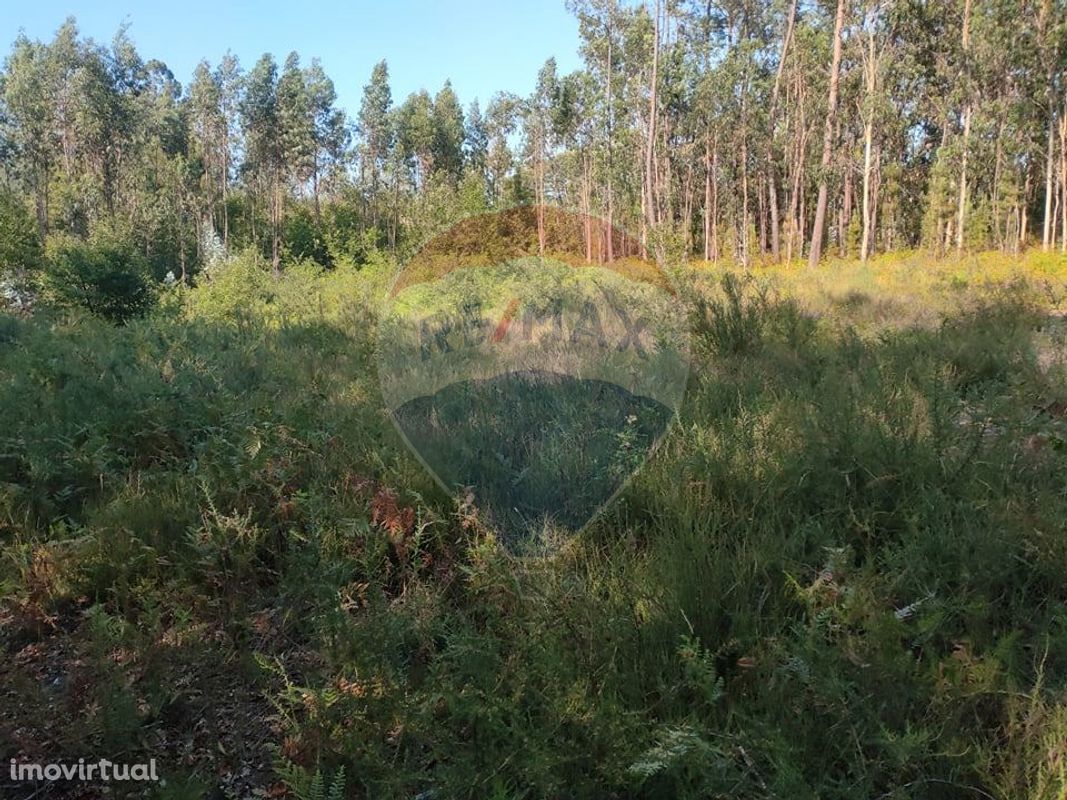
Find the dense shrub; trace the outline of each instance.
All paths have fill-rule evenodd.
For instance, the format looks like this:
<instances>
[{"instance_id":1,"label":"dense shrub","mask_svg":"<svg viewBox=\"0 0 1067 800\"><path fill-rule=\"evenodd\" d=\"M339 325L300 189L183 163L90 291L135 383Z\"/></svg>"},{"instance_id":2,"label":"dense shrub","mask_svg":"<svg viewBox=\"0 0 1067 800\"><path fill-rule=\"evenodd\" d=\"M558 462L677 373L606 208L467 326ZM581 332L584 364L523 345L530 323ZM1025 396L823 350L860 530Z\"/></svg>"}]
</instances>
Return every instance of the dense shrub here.
<instances>
[{"instance_id":1,"label":"dense shrub","mask_svg":"<svg viewBox=\"0 0 1067 800\"><path fill-rule=\"evenodd\" d=\"M367 227L354 198L346 197L325 206L323 210L324 221L323 232L329 256L329 263L334 264L343 262L361 265L372 259L377 252L386 248L389 240L380 226Z\"/></svg>"},{"instance_id":2,"label":"dense shrub","mask_svg":"<svg viewBox=\"0 0 1067 800\"><path fill-rule=\"evenodd\" d=\"M59 306L81 308L115 323L124 323L133 318L145 315L154 306L155 294L146 261L128 245L109 241L87 243L63 237L53 242L49 249L45 285L49 297Z\"/></svg>"},{"instance_id":3,"label":"dense shrub","mask_svg":"<svg viewBox=\"0 0 1067 800\"><path fill-rule=\"evenodd\" d=\"M0 279L7 278L19 281L40 266L42 258L42 250L35 224L25 205L12 195L0 190Z\"/></svg>"},{"instance_id":4,"label":"dense shrub","mask_svg":"<svg viewBox=\"0 0 1067 800\"><path fill-rule=\"evenodd\" d=\"M305 205L299 205L291 211L285 221L282 233L282 245L286 261L298 261L310 259L324 265L329 265L331 258L324 235L324 228L321 218L317 219L312 210Z\"/></svg>"}]
</instances>

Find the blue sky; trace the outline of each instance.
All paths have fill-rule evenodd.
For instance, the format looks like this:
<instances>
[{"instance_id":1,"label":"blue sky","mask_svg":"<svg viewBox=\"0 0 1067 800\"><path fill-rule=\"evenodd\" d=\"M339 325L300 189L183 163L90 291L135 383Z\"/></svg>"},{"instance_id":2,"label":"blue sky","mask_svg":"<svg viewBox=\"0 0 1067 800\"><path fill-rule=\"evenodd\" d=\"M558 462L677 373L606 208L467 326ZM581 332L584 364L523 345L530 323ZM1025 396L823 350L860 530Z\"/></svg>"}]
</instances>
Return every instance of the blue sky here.
<instances>
[{"instance_id":1,"label":"blue sky","mask_svg":"<svg viewBox=\"0 0 1067 800\"><path fill-rule=\"evenodd\" d=\"M567 11L563 0L352 0L284 0L182 0L174 3L131 0L13 0L0 18L0 47L5 54L21 28L32 39L48 40L67 16L76 16L82 34L107 43L124 21L143 58L162 59L185 86L200 58L208 58L214 65L229 48L247 70L263 52L273 52L280 63L290 51L297 50L306 64L317 55L336 86L340 105L352 114L357 112L362 89L374 63L385 57L389 64L394 103L423 86L434 93L449 77L464 106L477 96L483 106L498 89L527 94L534 86L537 70L548 56L555 56L562 73L579 66L577 22Z\"/></svg>"}]
</instances>

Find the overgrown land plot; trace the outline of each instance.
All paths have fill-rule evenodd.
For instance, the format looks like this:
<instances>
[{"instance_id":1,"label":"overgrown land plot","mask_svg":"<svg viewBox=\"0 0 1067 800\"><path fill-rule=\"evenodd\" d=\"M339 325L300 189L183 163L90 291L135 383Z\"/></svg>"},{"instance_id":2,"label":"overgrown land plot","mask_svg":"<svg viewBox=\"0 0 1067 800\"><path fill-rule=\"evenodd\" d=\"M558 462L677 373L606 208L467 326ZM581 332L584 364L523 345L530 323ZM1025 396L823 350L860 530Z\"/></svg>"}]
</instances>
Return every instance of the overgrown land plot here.
<instances>
[{"instance_id":1,"label":"overgrown land plot","mask_svg":"<svg viewBox=\"0 0 1067 800\"><path fill-rule=\"evenodd\" d=\"M737 271L696 264L683 273L694 332L693 366L684 406L666 441L612 506L550 558L517 562L497 547L473 506L454 503L415 462L382 410L373 364L374 314L392 268L293 268L276 281L255 257L230 259L203 287L169 290L154 314L119 327L91 317L4 317L0 350L2 534L4 758L75 760L89 752L158 757L168 782L160 797L314 795L319 784L357 797L720 797L966 797L1059 798L1067 718L1067 536L1067 331L1063 261L1009 262L998 256L938 265L918 255L825 267Z\"/></svg>"},{"instance_id":2,"label":"overgrown land plot","mask_svg":"<svg viewBox=\"0 0 1067 800\"><path fill-rule=\"evenodd\" d=\"M465 106L449 81L394 98L388 64L370 55L350 109L315 54L205 61L181 74L138 51L125 27L105 45L65 21L46 42L16 33L0 71L0 797L24 800L296 798L300 800L1067 800L1067 12L1063 0L568 0L580 49L572 71L549 58L521 94L505 90ZM453 256L484 266L540 258L647 279L643 265L660 264L687 322L689 368L679 413L599 381L557 387L532 370L474 383L486 413L471 418L451 385L387 408L379 375L387 298L404 266L414 285L454 266ZM428 445L423 459L509 500L518 524L571 503L574 531L549 526L546 552L519 559L475 493L442 487L407 447L401 428ZM12 767L77 762L156 763L161 782L24 780ZM484 36L529 46L527 31L514 25ZM440 434L442 417L464 435L463 450ZM263 49L240 30L235 50ZM489 451L487 431L515 448ZM279 3L256 22L286 18ZM667 430L647 462L639 451Z\"/></svg>"}]
</instances>

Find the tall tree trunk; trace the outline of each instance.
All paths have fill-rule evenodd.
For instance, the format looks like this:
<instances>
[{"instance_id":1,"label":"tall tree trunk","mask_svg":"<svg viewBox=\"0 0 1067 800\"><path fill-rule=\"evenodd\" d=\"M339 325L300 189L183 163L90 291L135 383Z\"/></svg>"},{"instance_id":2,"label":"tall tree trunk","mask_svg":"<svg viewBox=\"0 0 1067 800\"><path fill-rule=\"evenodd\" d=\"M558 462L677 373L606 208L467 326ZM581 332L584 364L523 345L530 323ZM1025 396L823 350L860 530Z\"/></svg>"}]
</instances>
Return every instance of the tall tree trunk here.
<instances>
[{"instance_id":1,"label":"tall tree trunk","mask_svg":"<svg viewBox=\"0 0 1067 800\"><path fill-rule=\"evenodd\" d=\"M692 222L693 218L694 198L694 159L688 158L687 163L686 179L684 183L683 202L681 214L681 218L684 224L686 257L692 253L694 247Z\"/></svg>"},{"instance_id":2,"label":"tall tree trunk","mask_svg":"<svg viewBox=\"0 0 1067 800\"><path fill-rule=\"evenodd\" d=\"M797 108L794 141L791 151L792 182L789 207L787 247L786 260L792 261L794 253L799 255L803 253L803 244L804 232L802 203L803 169L807 137L804 107L804 88L799 68L794 78L796 93L795 107Z\"/></svg>"},{"instance_id":3,"label":"tall tree trunk","mask_svg":"<svg viewBox=\"0 0 1067 800\"><path fill-rule=\"evenodd\" d=\"M545 191L545 141L546 131L542 126L537 147L536 179L537 205L536 213L539 253L540 258L544 257L546 244L544 211L546 198Z\"/></svg>"},{"instance_id":4,"label":"tall tree trunk","mask_svg":"<svg viewBox=\"0 0 1067 800\"><path fill-rule=\"evenodd\" d=\"M711 198L712 176L710 130L705 135L705 180L703 214L704 261L711 261Z\"/></svg>"},{"instance_id":5,"label":"tall tree trunk","mask_svg":"<svg viewBox=\"0 0 1067 800\"><path fill-rule=\"evenodd\" d=\"M777 263L780 259L780 232L778 199L774 173L774 165L768 161L767 189L768 193L770 224L770 242L772 258Z\"/></svg>"},{"instance_id":6,"label":"tall tree trunk","mask_svg":"<svg viewBox=\"0 0 1067 800\"><path fill-rule=\"evenodd\" d=\"M719 153L717 136L713 145L712 160L712 187L711 224L711 248L712 258L715 262L718 260L720 253L718 233L718 200L719 194L718 173L718 159Z\"/></svg>"},{"instance_id":7,"label":"tall tree trunk","mask_svg":"<svg viewBox=\"0 0 1067 800\"><path fill-rule=\"evenodd\" d=\"M35 202L38 233L40 240L44 242L49 231L48 210L48 192L50 177L47 166L42 166L36 172Z\"/></svg>"},{"instance_id":8,"label":"tall tree trunk","mask_svg":"<svg viewBox=\"0 0 1067 800\"><path fill-rule=\"evenodd\" d=\"M606 88L607 110L607 174L606 179L607 223L606 259L609 263L614 261L614 219L613 196L613 160L612 156L613 146L613 74L613 30L610 22L607 29L608 37L608 45L606 55L607 73Z\"/></svg>"},{"instance_id":9,"label":"tall tree trunk","mask_svg":"<svg viewBox=\"0 0 1067 800\"><path fill-rule=\"evenodd\" d=\"M1053 227L1051 234L1050 248L1055 249L1057 238L1057 229L1060 210L1060 188L1059 171L1057 171L1053 189L1054 202L1052 211Z\"/></svg>"},{"instance_id":10,"label":"tall tree trunk","mask_svg":"<svg viewBox=\"0 0 1067 800\"><path fill-rule=\"evenodd\" d=\"M875 240L874 231L878 230L878 216L879 206L881 199L880 189L881 183L881 149L876 152L871 184L870 219L870 227L872 234L870 243L871 247L867 255L870 256L873 249ZM887 229L887 234L884 238L887 243L885 248L887 251L891 249L891 229Z\"/></svg>"},{"instance_id":11,"label":"tall tree trunk","mask_svg":"<svg viewBox=\"0 0 1067 800\"><path fill-rule=\"evenodd\" d=\"M1005 215L1003 236L1001 230L1001 215L1000 211L1001 197L1000 189L1002 178L1003 144L1003 119L998 124L996 139L991 203L992 209L992 225L998 249L1007 250L1010 220L1009 216Z\"/></svg>"},{"instance_id":12,"label":"tall tree trunk","mask_svg":"<svg viewBox=\"0 0 1067 800\"><path fill-rule=\"evenodd\" d=\"M865 85L868 104L864 124L864 159L862 183L862 226L861 259L865 264L870 257L873 234L873 215L871 199L871 188L872 156L875 120L875 101L877 85L877 63L875 42L874 21L870 14L867 21L869 26L865 70Z\"/></svg>"},{"instance_id":13,"label":"tall tree trunk","mask_svg":"<svg viewBox=\"0 0 1067 800\"><path fill-rule=\"evenodd\" d=\"M658 74L660 39L660 26L661 4L660 0L656 0L654 11L654 28L652 62L650 84L647 135L644 156L644 195L643 200L645 221L642 243L647 247L647 230L657 225L655 178L655 141L658 112Z\"/></svg>"},{"instance_id":14,"label":"tall tree trunk","mask_svg":"<svg viewBox=\"0 0 1067 800\"><path fill-rule=\"evenodd\" d=\"M1061 234L1061 252L1067 253L1067 108L1065 108L1060 120L1059 132L1060 136L1060 186L1061 196L1060 209L1062 217Z\"/></svg>"},{"instance_id":15,"label":"tall tree trunk","mask_svg":"<svg viewBox=\"0 0 1067 800\"><path fill-rule=\"evenodd\" d=\"M654 154L654 163L659 165L654 195L657 224L678 218L678 194L674 190L674 160L671 156L671 140L669 120L661 120L659 125L661 150ZM685 158L688 168L692 169L692 162Z\"/></svg>"},{"instance_id":16,"label":"tall tree trunk","mask_svg":"<svg viewBox=\"0 0 1067 800\"><path fill-rule=\"evenodd\" d=\"M969 138L973 113L972 104L968 98L963 110L963 135L961 165L959 182L958 207L956 233L956 245L957 253L962 253L965 239L965 230L967 199L967 177ZM965 81L968 68L967 60L969 52L970 38L970 21L972 0L965 0L961 39L964 61L962 71ZM965 87L965 91L969 92L969 88Z\"/></svg>"},{"instance_id":17,"label":"tall tree trunk","mask_svg":"<svg viewBox=\"0 0 1067 800\"><path fill-rule=\"evenodd\" d=\"M742 187L742 211L740 221L740 245L742 266L747 269L750 263L749 218L749 179L748 150L748 106L749 72L750 64L746 63L740 91L741 96L740 119L741 125L740 132L740 167Z\"/></svg>"},{"instance_id":18,"label":"tall tree trunk","mask_svg":"<svg viewBox=\"0 0 1067 800\"><path fill-rule=\"evenodd\" d=\"M179 226L179 234L178 238L179 242L179 254L180 274L179 281L183 286L187 283L186 247L185 239Z\"/></svg>"},{"instance_id":19,"label":"tall tree trunk","mask_svg":"<svg viewBox=\"0 0 1067 800\"><path fill-rule=\"evenodd\" d=\"M591 191L591 169L589 153L583 152L582 157L582 193L581 198L584 223L585 255L587 264L592 263L593 258L592 245Z\"/></svg>"},{"instance_id":20,"label":"tall tree trunk","mask_svg":"<svg viewBox=\"0 0 1067 800\"><path fill-rule=\"evenodd\" d=\"M1028 233L1028 224L1029 220L1028 209L1031 186L1031 173L1028 165L1026 169L1022 197L1019 203L1019 213L1020 217L1019 228L1019 236L1016 251L1025 247Z\"/></svg>"},{"instance_id":21,"label":"tall tree trunk","mask_svg":"<svg viewBox=\"0 0 1067 800\"><path fill-rule=\"evenodd\" d=\"M852 190L853 182L851 160L846 163L844 186L844 192L840 217L839 234L839 244L841 257L850 257L848 235L852 214ZM852 141L849 142L848 152L852 153Z\"/></svg>"},{"instance_id":22,"label":"tall tree trunk","mask_svg":"<svg viewBox=\"0 0 1067 800\"><path fill-rule=\"evenodd\" d=\"M225 149L224 151L221 181L222 207L222 241L224 247L228 247L229 239L228 189L229 165L229 145L228 138L224 138L223 145Z\"/></svg>"},{"instance_id":23,"label":"tall tree trunk","mask_svg":"<svg viewBox=\"0 0 1067 800\"><path fill-rule=\"evenodd\" d=\"M273 195L271 212L272 262L272 273L275 278L279 278L281 273L280 264L280 236L282 189L280 180L275 179L273 190Z\"/></svg>"},{"instance_id":24,"label":"tall tree trunk","mask_svg":"<svg viewBox=\"0 0 1067 800\"><path fill-rule=\"evenodd\" d=\"M313 198L314 216L317 228L321 231L321 225L320 186L320 172L318 162L318 154L315 155L312 178L313 182Z\"/></svg>"},{"instance_id":25,"label":"tall tree trunk","mask_svg":"<svg viewBox=\"0 0 1067 800\"><path fill-rule=\"evenodd\" d=\"M962 253L965 240L965 230L967 199L967 185L968 147L972 115L972 109L969 104L964 110L963 145L959 184L956 235L956 247L957 253Z\"/></svg>"},{"instance_id":26,"label":"tall tree trunk","mask_svg":"<svg viewBox=\"0 0 1067 800\"><path fill-rule=\"evenodd\" d=\"M1046 171L1043 238L1043 250L1047 252L1054 246L1055 235L1053 210L1055 134L1057 125L1055 109L1050 109L1049 116L1046 161Z\"/></svg>"},{"instance_id":27,"label":"tall tree trunk","mask_svg":"<svg viewBox=\"0 0 1067 800\"><path fill-rule=\"evenodd\" d=\"M845 11L845 0L838 0L836 13L833 42L833 52L830 76L827 112L825 125L818 195L809 256L809 269L818 265L821 255L828 196L828 174L831 160L838 99L840 65L842 53L842 33Z\"/></svg>"},{"instance_id":28,"label":"tall tree trunk","mask_svg":"<svg viewBox=\"0 0 1067 800\"><path fill-rule=\"evenodd\" d=\"M768 247L767 236L767 202L765 194L765 182L757 172L757 192L759 228L759 252L762 258L763 253L767 252Z\"/></svg>"},{"instance_id":29,"label":"tall tree trunk","mask_svg":"<svg viewBox=\"0 0 1067 800\"><path fill-rule=\"evenodd\" d=\"M741 151L740 155L742 184L742 212L740 221L741 231L740 239L742 256L742 264L747 269L750 263L749 250L749 227L748 222L749 200L748 166L747 117L745 106L745 98L747 91L742 97L742 114Z\"/></svg>"},{"instance_id":30,"label":"tall tree trunk","mask_svg":"<svg viewBox=\"0 0 1067 800\"><path fill-rule=\"evenodd\" d=\"M1053 86L1055 66L1049 52L1048 31L1052 0L1044 0L1039 16L1038 26L1042 40L1042 55L1046 65L1045 98L1049 115L1046 160L1046 171L1042 249L1046 252L1050 250L1054 243L1053 211L1052 207L1053 193L1053 171L1054 133L1056 126L1056 109Z\"/></svg>"},{"instance_id":31,"label":"tall tree trunk","mask_svg":"<svg viewBox=\"0 0 1067 800\"><path fill-rule=\"evenodd\" d=\"M400 177L394 168L393 193L393 204L390 222L390 250L395 254L397 246L399 222Z\"/></svg>"},{"instance_id":32,"label":"tall tree trunk","mask_svg":"<svg viewBox=\"0 0 1067 800\"><path fill-rule=\"evenodd\" d=\"M871 243L873 232L873 226L871 196L871 183L873 135L873 119L869 118L865 124L864 137L864 161L862 183L862 224L861 259L865 264L870 257Z\"/></svg>"},{"instance_id":33,"label":"tall tree trunk","mask_svg":"<svg viewBox=\"0 0 1067 800\"><path fill-rule=\"evenodd\" d=\"M767 151L766 156L770 221L771 247L772 256L775 262L779 261L780 247L779 209L776 182L774 151L775 128L780 88L789 48L793 36L798 0L792 0L783 37L772 93L768 119Z\"/></svg>"}]
</instances>

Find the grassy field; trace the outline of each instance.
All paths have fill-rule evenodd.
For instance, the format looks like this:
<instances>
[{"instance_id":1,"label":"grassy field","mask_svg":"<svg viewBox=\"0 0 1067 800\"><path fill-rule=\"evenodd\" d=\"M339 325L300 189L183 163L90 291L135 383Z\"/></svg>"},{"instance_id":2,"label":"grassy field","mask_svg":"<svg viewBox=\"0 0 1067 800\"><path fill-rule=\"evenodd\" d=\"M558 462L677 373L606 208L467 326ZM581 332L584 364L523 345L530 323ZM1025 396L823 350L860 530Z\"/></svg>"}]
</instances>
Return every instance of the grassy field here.
<instances>
[{"instance_id":1,"label":"grassy field","mask_svg":"<svg viewBox=\"0 0 1067 800\"><path fill-rule=\"evenodd\" d=\"M145 791L159 798L588 799L805 798L1063 800L1067 792L1067 259L1038 253L1016 261L989 254L941 264L906 253L871 262L737 271L705 263L686 266L677 277L692 320L692 367L685 401L664 443L602 515L546 558L514 560L470 497L448 497L408 451L383 406L377 381L375 322L395 268L384 260L358 270L295 266L277 283L250 257L228 262L207 286L170 293L152 316L118 328L88 317L0 317L0 789L4 797L97 797L93 788L16 786L6 778L7 761L156 760L166 783Z\"/></svg>"}]
</instances>

